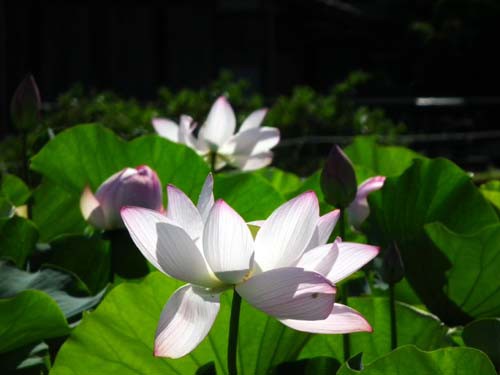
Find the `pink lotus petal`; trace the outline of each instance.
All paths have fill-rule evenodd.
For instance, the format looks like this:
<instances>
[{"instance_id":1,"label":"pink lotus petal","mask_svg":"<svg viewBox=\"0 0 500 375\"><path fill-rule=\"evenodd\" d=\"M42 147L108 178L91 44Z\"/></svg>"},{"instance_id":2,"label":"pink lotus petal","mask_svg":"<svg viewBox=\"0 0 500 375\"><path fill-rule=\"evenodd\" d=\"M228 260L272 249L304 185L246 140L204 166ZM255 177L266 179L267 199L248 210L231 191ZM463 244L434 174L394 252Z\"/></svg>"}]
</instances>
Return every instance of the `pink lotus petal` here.
<instances>
[{"instance_id":1,"label":"pink lotus petal","mask_svg":"<svg viewBox=\"0 0 500 375\"><path fill-rule=\"evenodd\" d=\"M322 245L305 252L299 260L295 266L298 267L303 268L307 270L316 272L326 277L332 268L339 255L338 245L337 241L331 244Z\"/></svg>"},{"instance_id":2,"label":"pink lotus petal","mask_svg":"<svg viewBox=\"0 0 500 375\"><path fill-rule=\"evenodd\" d=\"M155 341L154 355L163 357L178 358L186 355L196 348L207 335L211 328L214 322L220 307L219 298L219 294L210 294L199 288L189 285L184 285L173 294L165 306L161 314L160 321L156 332Z\"/></svg>"},{"instance_id":3,"label":"pink lotus petal","mask_svg":"<svg viewBox=\"0 0 500 375\"><path fill-rule=\"evenodd\" d=\"M123 220L135 244L150 263L162 272L176 279L207 287L216 287L222 285L208 267L203 255L185 230L158 212L138 207L124 207L122 211Z\"/></svg>"},{"instance_id":4,"label":"pink lotus petal","mask_svg":"<svg viewBox=\"0 0 500 375\"><path fill-rule=\"evenodd\" d=\"M212 207L214 203L213 186L214 180L213 182L213 177L211 173L209 173L205 181L199 196L197 207L198 211L199 211L202 218L203 222L205 222Z\"/></svg>"},{"instance_id":5,"label":"pink lotus petal","mask_svg":"<svg viewBox=\"0 0 500 375\"><path fill-rule=\"evenodd\" d=\"M305 319L309 320L324 319L331 313L335 297L335 287L325 278L317 273L294 267L275 269L255 275L245 282L236 286L236 291L253 306L272 316L282 319Z\"/></svg>"},{"instance_id":6,"label":"pink lotus petal","mask_svg":"<svg viewBox=\"0 0 500 375\"><path fill-rule=\"evenodd\" d=\"M319 217L319 206L317 198L314 192L310 191L302 194L278 207L265 222L258 232L255 241L255 260L262 271L273 269L279 267L286 267L292 265L302 254L306 246L310 241L316 227Z\"/></svg>"},{"instance_id":7,"label":"pink lotus petal","mask_svg":"<svg viewBox=\"0 0 500 375\"><path fill-rule=\"evenodd\" d=\"M347 207L349 221L355 228L359 228L369 215L369 208L367 198L369 194L382 188L385 181L385 177L381 176L375 176L377 177L370 178L363 182L358 188L355 200Z\"/></svg>"},{"instance_id":8,"label":"pink lotus petal","mask_svg":"<svg viewBox=\"0 0 500 375\"><path fill-rule=\"evenodd\" d=\"M228 158L231 162L231 165L243 171L251 171L259 169L267 166L271 164L273 157L273 153L270 151L269 151L249 156L235 155L228 156Z\"/></svg>"},{"instance_id":9,"label":"pink lotus petal","mask_svg":"<svg viewBox=\"0 0 500 375\"><path fill-rule=\"evenodd\" d=\"M235 132L236 120L234 112L231 106L225 97L221 96L216 100L211 109L205 122L200 129L198 137L208 144L210 148L215 149L222 146Z\"/></svg>"},{"instance_id":10,"label":"pink lotus petal","mask_svg":"<svg viewBox=\"0 0 500 375\"><path fill-rule=\"evenodd\" d=\"M337 209L328 213L324 215L319 218L318 224L309 244L307 246L306 250L314 248L318 246L326 244L331 235L338 220L340 215L340 210Z\"/></svg>"},{"instance_id":11,"label":"pink lotus petal","mask_svg":"<svg viewBox=\"0 0 500 375\"><path fill-rule=\"evenodd\" d=\"M268 111L267 109L260 109L251 113L244 121L241 126L238 132L242 132L251 129L260 127L260 126Z\"/></svg>"},{"instance_id":12,"label":"pink lotus petal","mask_svg":"<svg viewBox=\"0 0 500 375\"><path fill-rule=\"evenodd\" d=\"M174 121L164 118L152 118L152 124L157 134L173 142L179 142L179 127Z\"/></svg>"},{"instance_id":13,"label":"pink lotus petal","mask_svg":"<svg viewBox=\"0 0 500 375\"><path fill-rule=\"evenodd\" d=\"M179 189L172 185L168 185L167 188L168 200L167 213L167 217L184 229L195 242L201 239L203 231L203 222L199 212L187 195Z\"/></svg>"},{"instance_id":14,"label":"pink lotus petal","mask_svg":"<svg viewBox=\"0 0 500 375\"><path fill-rule=\"evenodd\" d=\"M105 229L106 225L104 215L99 202L95 196L92 192L89 186L86 186L82 194L80 201L80 208L83 216L85 220L95 227L101 229Z\"/></svg>"},{"instance_id":15,"label":"pink lotus petal","mask_svg":"<svg viewBox=\"0 0 500 375\"><path fill-rule=\"evenodd\" d=\"M228 284L237 284L247 274L251 266L254 245L252 236L250 230L241 216L222 200L218 200L214 205L209 215L204 229L203 244L206 259L212 270L219 279Z\"/></svg>"},{"instance_id":16,"label":"pink lotus petal","mask_svg":"<svg viewBox=\"0 0 500 375\"><path fill-rule=\"evenodd\" d=\"M333 266L326 277L334 284L350 275L358 270L378 255L379 251L379 247L364 244L347 242L339 242L338 247L339 251L338 256Z\"/></svg>"},{"instance_id":17,"label":"pink lotus petal","mask_svg":"<svg viewBox=\"0 0 500 375\"><path fill-rule=\"evenodd\" d=\"M219 151L222 154L237 156L250 156L260 154L268 151L279 143L280 137L279 128L264 127L262 128L255 128L240 132L233 136L223 145Z\"/></svg>"},{"instance_id":18,"label":"pink lotus petal","mask_svg":"<svg viewBox=\"0 0 500 375\"><path fill-rule=\"evenodd\" d=\"M332 311L326 319L322 320L301 320L285 319L279 320L284 324L289 327L296 330L306 332L324 334L341 334L357 332L373 332L372 328L365 318L357 311L347 306L341 304L335 303Z\"/></svg>"}]
</instances>

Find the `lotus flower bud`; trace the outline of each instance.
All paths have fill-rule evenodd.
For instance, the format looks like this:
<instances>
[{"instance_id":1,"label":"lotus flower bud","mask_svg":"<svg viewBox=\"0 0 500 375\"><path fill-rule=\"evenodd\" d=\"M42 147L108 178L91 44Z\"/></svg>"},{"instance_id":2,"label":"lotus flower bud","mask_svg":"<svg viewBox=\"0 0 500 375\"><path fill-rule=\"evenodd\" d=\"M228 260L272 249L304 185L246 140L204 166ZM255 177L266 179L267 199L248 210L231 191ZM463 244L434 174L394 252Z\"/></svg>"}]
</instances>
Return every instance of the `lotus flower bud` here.
<instances>
[{"instance_id":1,"label":"lotus flower bud","mask_svg":"<svg viewBox=\"0 0 500 375\"><path fill-rule=\"evenodd\" d=\"M12 120L15 126L20 129L27 130L36 126L40 119L41 102L39 90L35 81L32 75L27 75L17 88L12 98L11 105L11 114Z\"/></svg>"},{"instance_id":2,"label":"lotus flower bud","mask_svg":"<svg viewBox=\"0 0 500 375\"><path fill-rule=\"evenodd\" d=\"M383 258L382 271L382 276L383 280L389 284L394 284L400 281L404 276L404 264L398 247L396 242L394 242L388 246L386 250Z\"/></svg>"},{"instance_id":3,"label":"lotus flower bud","mask_svg":"<svg viewBox=\"0 0 500 375\"><path fill-rule=\"evenodd\" d=\"M98 228L108 230L122 228L123 224L120 213L120 209L124 206L135 206L147 208L158 211L162 211L162 190L161 183L155 171L147 166L140 166L136 168L126 168L108 178L98 189L94 195L87 185L81 197L80 206L83 216L89 223Z\"/></svg>"},{"instance_id":4,"label":"lotus flower bud","mask_svg":"<svg viewBox=\"0 0 500 375\"><path fill-rule=\"evenodd\" d=\"M356 178L354 169L350 160L338 145L334 145L331 150L322 171L320 183L321 183L321 188L324 194L326 202L340 208L346 208L355 198L357 190Z\"/></svg>"}]
</instances>

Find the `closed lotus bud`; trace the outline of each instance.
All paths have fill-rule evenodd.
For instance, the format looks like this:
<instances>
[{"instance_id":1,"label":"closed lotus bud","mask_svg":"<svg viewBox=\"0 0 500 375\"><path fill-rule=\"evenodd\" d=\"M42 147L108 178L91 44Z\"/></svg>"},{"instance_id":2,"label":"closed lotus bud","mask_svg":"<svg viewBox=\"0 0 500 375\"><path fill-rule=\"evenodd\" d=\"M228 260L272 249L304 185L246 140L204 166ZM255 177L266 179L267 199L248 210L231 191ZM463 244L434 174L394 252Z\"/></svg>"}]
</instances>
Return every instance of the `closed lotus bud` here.
<instances>
[{"instance_id":1,"label":"closed lotus bud","mask_svg":"<svg viewBox=\"0 0 500 375\"><path fill-rule=\"evenodd\" d=\"M338 145L334 145L331 150L322 171L320 183L321 183L321 188L324 194L326 202L340 208L346 208L355 198L357 190L357 186L355 172L351 161Z\"/></svg>"},{"instance_id":2,"label":"closed lotus bud","mask_svg":"<svg viewBox=\"0 0 500 375\"><path fill-rule=\"evenodd\" d=\"M12 98L11 105L11 114L12 120L15 126L20 129L27 130L32 128L37 125L40 120L41 102L39 90L37 85L32 75L28 75L18 86Z\"/></svg>"},{"instance_id":3,"label":"closed lotus bud","mask_svg":"<svg viewBox=\"0 0 500 375\"><path fill-rule=\"evenodd\" d=\"M398 247L396 242L394 242L386 248L385 254L383 258L382 271L382 276L383 280L389 284L394 284L400 281L404 276L404 264Z\"/></svg>"},{"instance_id":4,"label":"closed lotus bud","mask_svg":"<svg viewBox=\"0 0 500 375\"><path fill-rule=\"evenodd\" d=\"M86 220L96 228L108 230L122 228L123 224L120 213L120 209L125 206L134 206L147 208L158 211L162 211L162 190L161 183L155 171L147 166L140 166L136 168L126 168L108 178L98 189L94 195L87 185L82 195L80 202L80 207L83 215Z\"/></svg>"}]
</instances>

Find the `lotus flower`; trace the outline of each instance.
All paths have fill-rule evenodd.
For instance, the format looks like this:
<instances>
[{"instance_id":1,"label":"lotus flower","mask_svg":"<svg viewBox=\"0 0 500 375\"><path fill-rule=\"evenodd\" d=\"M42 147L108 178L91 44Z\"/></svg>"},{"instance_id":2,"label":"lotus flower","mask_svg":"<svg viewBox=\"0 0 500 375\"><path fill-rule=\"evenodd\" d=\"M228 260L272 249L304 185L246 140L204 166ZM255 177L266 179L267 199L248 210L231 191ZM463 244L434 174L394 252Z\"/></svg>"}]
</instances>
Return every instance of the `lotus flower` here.
<instances>
[{"instance_id":1,"label":"lotus flower","mask_svg":"<svg viewBox=\"0 0 500 375\"><path fill-rule=\"evenodd\" d=\"M108 230L115 229L123 227L123 222L120 215L120 210L123 206L130 205L149 208L155 210L162 210L162 189L160 181L155 171L147 166L140 166L136 168L126 168L121 171L114 174L103 183L94 195L88 185L84 190L80 202L81 211L85 219L91 224L99 229Z\"/></svg>"},{"instance_id":2,"label":"lotus flower","mask_svg":"<svg viewBox=\"0 0 500 375\"><path fill-rule=\"evenodd\" d=\"M192 148L208 162L213 162L214 170L219 170L228 164L241 170L246 171L258 169L269 165L272 160L273 154L270 150L279 142L280 137L278 128L260 126L267 112L266 108L255 111L249 115L235 134L236 122L234 111L225 97L221 95L213 105L204 124L200 128L197 140L193 134L196 125L191 117L185 115L181 116L179 125L169 119L158 118L152 119L153 126L159 135L177 143L182 143Z\"/></svg>"},{"instance_id":3,"label":"lotus flower","mask_svg":"<svg viewBox=\"0 0 500 375\"><path fill-rule=\"evenodd\" d=\"M349 205L347 209L349 221L355 228L359 228L369 215L369 207L368 203L367 198L369 194L382 188L384 184L385 180L385 176L377 176L368 179L359 185L354 201Z\"/></svg>"},{"instance_id":4,"label":"lotus flower","mask_svg":"<svg viewBox=\"0 0 500 375\"><path fill-rule=\"evenodd\" d=\"M135 244L146 258L160 271L169 276L188 283L174 292L162 311L155 339L154 355L175 358L182 357L196 348L209 332L220 308L220 293L233 287L238 294L256 308L278 319L284 324L295 329L308 332L337 333L371 331L370 325L357 311L335 302L336 283L357 270L378 254L378 248L372 246L338 241L332 244L325 244L338 217L338 212L319 217L318 201L314 192L306 192L277 208L266 220L259 223L260 227L254 240L248 226L238 213L222 200L214 202L212 178L209 174L202 190L196 207L181 190L168 185L168 215L142 208L128 207L122 209L122 218Z\"/></svg>"}]
</instances>

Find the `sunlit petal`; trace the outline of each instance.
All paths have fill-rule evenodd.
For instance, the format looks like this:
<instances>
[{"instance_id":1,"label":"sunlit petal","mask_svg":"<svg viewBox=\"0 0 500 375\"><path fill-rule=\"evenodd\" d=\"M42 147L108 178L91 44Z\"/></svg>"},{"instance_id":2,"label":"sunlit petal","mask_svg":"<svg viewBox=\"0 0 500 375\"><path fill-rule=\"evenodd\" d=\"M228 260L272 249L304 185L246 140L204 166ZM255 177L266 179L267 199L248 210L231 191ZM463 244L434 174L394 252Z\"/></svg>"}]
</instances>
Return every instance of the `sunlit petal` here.
<instances>
[{"instance_id":1,"label":"sunlit petal","mask_svg":"<svg viewBox=\"0 0 500 375\"><path fill-rule=\"evenodd\" d=\"M341 304L335 303L332 311L326 319L322 320L303 320L285 319L279 320L285 325L293 329L306 332L324 334L340 334L358 332L373 332L372 328L365 318L357 311L347 306Z\"/></svg>"},{"instance_id":2,"label":"sunlit petal","mask_svg":"<svg viewBox=\"0 0 500 375\"><path fill-rule=\"evenodd\" d=\"M154 352L155 356L174 358L179 358L189 353L196 348L207 335L211 328L214 322L220 307L219 298L219 294L210 294L200 288L197 288L191 285L185 285L178 289L171 297L165 306L161 314L160 321L156 332Z\"/></svg>"},{"instance_id":3,"label":"sunlit petal","mask_svg":"<svg viewBox=\"0 0 500 375\"><path fill-rule=\"evenodd\" d=\"M319 206L317 198L314 192L310 191L302 194L277 208L263 224L257 234L255 241L255 260L262 271L268 270L279 267L284 267L292 265L302 254L310 240L313 234L319 219Z\"/></svg>"},{"instance_id":4,"label":"sunlit petal","mask_svg":"<svg viewBox=\"0 0 500 375\"><path fill-rule=\"evenodd\" d=\"M335 297L335 288L326 278L315 272L307 271L301 268L287 267L272 270L255 275L245 282L236 286L236 291L253 306L276 318L287 319L305 319L309 320L324 319L331 313Z\"/></svg>"},{"instance_id":5,"label":"sunlit petal","mask_svg":"<svg viewBox=\"0 0 500 375\"><path fill-rule=\"evenodd\" d=\"M224 282L234 284L240 281L248 272L251 266L254 245L251 233L247 225L240 215L222 200L218 200L214 205L209 215L204 229L203 246L206 258L211 268L218 278Z\"/></svg>"}]
</instances>

